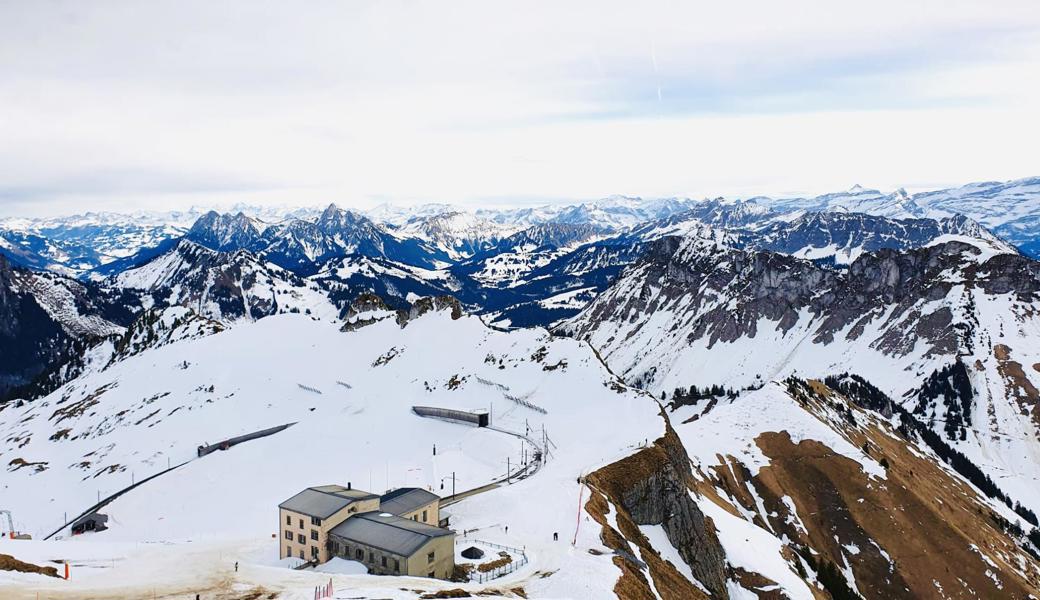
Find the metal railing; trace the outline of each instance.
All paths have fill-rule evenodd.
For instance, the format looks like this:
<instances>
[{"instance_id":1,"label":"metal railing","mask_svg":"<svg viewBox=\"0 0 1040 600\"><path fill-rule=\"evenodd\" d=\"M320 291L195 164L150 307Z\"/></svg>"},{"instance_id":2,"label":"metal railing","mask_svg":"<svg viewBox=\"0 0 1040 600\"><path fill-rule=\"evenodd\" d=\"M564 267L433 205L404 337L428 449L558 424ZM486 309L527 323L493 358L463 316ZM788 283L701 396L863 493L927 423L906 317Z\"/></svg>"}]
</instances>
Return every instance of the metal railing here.
<instances>
[{"instance_id":1,"label":"metal railing","mask_svg":"<svg viewBox=\"0 0 1040 600\"><path fill-rule=\"evenodd\" d=\"M464 537L461 539L474 543L505 551L511 554L519 555L519 559L512 560L506 564L491 570L484 572L477 570L470 579L479 583L484 583L511 573L528 564L529 560L524 549L490 542L474 538Z\"/></svg>"},{"instance_id":2,"label":"metal railing","mask_svg":"<svg viewBox=\"0 0 1040 600\"><path fill-rule=\"evenodd\" d=\"M528 564L528 558L524 554L519 560L515 560L491 571L483 572L477 572L476 582L480 583L484 583L498 578L511 573Z\"/></svg>"}]
</instances>

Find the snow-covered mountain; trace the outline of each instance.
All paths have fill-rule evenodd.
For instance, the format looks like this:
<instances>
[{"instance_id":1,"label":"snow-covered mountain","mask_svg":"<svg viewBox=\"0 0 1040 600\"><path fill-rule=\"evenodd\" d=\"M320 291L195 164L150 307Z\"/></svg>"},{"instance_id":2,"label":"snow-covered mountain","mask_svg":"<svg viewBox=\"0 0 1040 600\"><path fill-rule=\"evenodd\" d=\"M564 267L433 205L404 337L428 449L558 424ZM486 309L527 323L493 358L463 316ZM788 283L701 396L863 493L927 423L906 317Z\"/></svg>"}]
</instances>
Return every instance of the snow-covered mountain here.
<instances>
[{"instance_id":1,"label":"snow-covered mountain","mask_svg":"<svg viewBox=\"0 0 1040 600\"><path fill-rule=\"evenodd\" d=\"M329 290L264 260L248 251L222 252L211 250L186 239L170 251L140 266L120 273L113 282L117 287L146 295L152 305L157 307L184 306L209 319L229 323L241 320L252 320L285 312L302 313L318 318L335 319L339 311L329 298Z\"/></svg>"},{"instance_id":2,"label":"snow-covered mountain","mask_svg":"<svg viewBox=\"0 0 1040 600\"><path fill-rule=\"evenodd\" d=\"M1040 257L1040 196L1040 176L1004 182L982 182L969 184L961 187L910 194L901 189L889 194L856 186L844 193L827 194L811 198L791 198L781 199L759 198L755 200L781 211L802 210L859 212L899 219L912 218L938 218L959 215L969 217L1015 245L1031 256Z\"/></svg>"},{"instance_id":3,"label":"snow-covered mountain","mask_svg":"<svg viewBox=\"0 0 1040 600\"><path fill-rule=\"evenodd\" d=\"M473 214L460 211L451 211L428 216L414 217L410 219L395 231L400 237L421 239L443 252L453 261L465 259L485 251L516 230L515 226L502 225L482 218Z\"/></svg>"},{"instance_id":4,"label":"snow-covered mountain","mask_svg":"<svg viewBox=\"0 0 1040 600\"><path fill-rule=\"evenodd\" d=\"M139 300L132 294L110 290L89 282L82 282L53 273L37 272L13 267L0 254L0 357L0 399L13 393L29 396L51 389L55 381L63 381L68 374L54 373L55 369L84 352L86 348L109 336L121 334L140 308Z\"/></svg>"},{"instance_id":5,"label":"snow-covered mountain","mask_svg":"<svg viewBox=\"0 0 1040 600\"><path fill-rule=\"evenodd\" d=\"M277 223L267 223L240 213L233 215L210 212L198 221L185 237L213 250L224 251L245 250L260 254L268 261L301 274L312 274L320 264L334 258L356 255L382 258L426 268L441 266L447 255L422 239L397 236L360 214L330 205L314 220L293 218Z\"/></svg>"},{"instance_id":6,"label":"snow-covered mountain","mask_svg":"<svg viewBox=\"0 0 1040 600\"><path fill-rule=\"evenodd\" d=\"M113 588L215 593L231 578L236 588L303 600L331 578L355 598L410 598L425 594L544 598L648 598L733 599L767 597L813 600L855 592L870 598L919 598L938 588L976 597L1023 597L1037 593L1040 565L1028 552L1018 515L972 486L917 437L864 405L868 398L817 382L789 379L740 396L676 407L668 413L649 395L623 385L584 343L534 330L503 332L431 303L432 310L340 331L338 324L287 314L140 348L32 403L0 405L0 455L4 464L5 503L20 531L66 536L65 521L102 498L145 480L102 507L110 529L69 540L10 543L4 550L37 565L74 543L77 559L71 581L18 573L0 579L0 591L10 594L68 592L90 596ZM378 492L405 485L476 492L450 506L452 528L466 533L457 546L489 543L522 549L529 563L488 583L295 571L279 559L272 507L306 486L332 481ZM490 409L494 428L476 428L415 416L415 405ZM282 425L289 428L200 457L197 446ZM545 457L507 484L503 479L535 449ZM156 317L149 331L165 330L190 312ZM382 314L387 309L372 301L357 310Z\"/></svg>"},{"instance_id":7,"label":"snow-covered mountain","mask_svg":"<svg viewBox=\"0 0 1040 600\"><path fill-rule=\"evenodd\" d=\"M1040 319L1040 263L1016 254L996 253L985 243L945 242L907 251L885 250L863 253L842 272L779 253L726 248L709 239L665 237L563 329L594 345L616 373L658 394L707 384L739 389L792 375L822 377L849 371L861 375L926 421L1024 504L1040 512L1040 504L1031 491L1040 481L1040 396L1036 391L1040 368ZM959 363L965 366L971 392L963 401L939 384L928 385L929 378L940 379Z\"/></svg>"},{"instance_id":8,"label":"snow-covered mountain","mask_svg":"<svg viewBox=\"0 0 1040 600\"><path fill-rule=\"evenodd\" d=\"M92 270L129 257L142 250L160 245L165 241L182 236L200 215L197 211L174 211L165 213L140 212L129 214L106 212L59 217L39 218L0 218L0 251L21 266L38 270L49 270L72 276L84 276Z\"/></svg>"},{"instance_id":9,"label":"snow-covered mountain","mask_svg":"<svg viewBox=\"0 0 1040 600\"><path fill-rule=\"evenodd\" d=\"M277 576L293 576L296 572L278 563L273 506L307 486L334 481L380 492L403 485L429 486L444 496L443 479L465 491L503 477L537 447L547 459L534 475L451 506L453 528L481 530L480 537L526 548L537 564L517 575L564 570L523 584L533 596L600 597L610 594L618 572L609 558L586 553L584 548L602 548L596 523L582 523L582 531L574 533L580 473L660 435L665 428L654 399L620 385L585 344L533 330L497 333L470 316L454 319L449 311L434 311L407 321L405 327L390 319L344 334L336 324L293 315L279 315L208 336L149 349L82 378L31 404L0 408L0 456L3 460L3 483L19 493L5 495L4 506L14 513L16 526L39 537L61 527L65 511L72 516L104 496L175 464L188 463L143 485L106 506L110 530L78 539L81 556L110 551L112 541L150 542L160 563L191 564L187 553L237 540L240 552L251 552ZM496 429L472 428L416 416L410 408L418 404L464 409L491 408ZM414 578L357 578L352 594L385 597L385 587L442 590L446 582ZM244 433L292 423L288 430L198 459L196 447ZM100 583L84 568L73 581L78 591ZM553 532L578 539L583 551L573 554L568 543L552 541ZM193 582L206 568L170 569ZM128 576L120 562L107 581ZM503 517L508 518L509 536L500 531ZM29 582L38 591L49 584L40 580ZM619 422L600 418L603 413L619 415ZM244 574L254 561L241 556ZM292 590L292 581L269 585ZM358 452L333 452L331 448L355 448Z\"/></svg>"}]
</instances>

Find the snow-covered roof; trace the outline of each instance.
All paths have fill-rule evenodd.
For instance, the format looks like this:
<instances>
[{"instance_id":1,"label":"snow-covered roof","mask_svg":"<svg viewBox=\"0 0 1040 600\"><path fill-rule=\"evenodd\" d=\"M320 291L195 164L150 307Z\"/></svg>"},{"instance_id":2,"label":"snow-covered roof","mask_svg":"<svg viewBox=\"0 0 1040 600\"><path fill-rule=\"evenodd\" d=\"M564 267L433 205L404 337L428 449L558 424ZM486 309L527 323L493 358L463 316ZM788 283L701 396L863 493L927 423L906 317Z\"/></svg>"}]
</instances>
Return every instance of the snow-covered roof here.
<instances>
[{"instance_id":1,"label":"snow-covered roof","mask_svg":"<svg viewBox=\"0 0 1040 600\"><path fill-rule=\"evenodd\" d=\"M352 541L404 557L411 556L432 538L455 534L450 530L436 527L380 511L362 513L351 517L331 530L329 534L348 542Z\"/></svg>"},{"instance_id":2,"label":"snow-covered roof","mask_svg":"<svg viewBox=\"0 0 1040 600\"><path fill-rule=\"evenodd\" d=\"M355 501L378 497L368 492L346 488L336 485L328 485L308 488L289 499L279 505L280 508L323 519L332 516Z\"/></svg>"}]
</instances>

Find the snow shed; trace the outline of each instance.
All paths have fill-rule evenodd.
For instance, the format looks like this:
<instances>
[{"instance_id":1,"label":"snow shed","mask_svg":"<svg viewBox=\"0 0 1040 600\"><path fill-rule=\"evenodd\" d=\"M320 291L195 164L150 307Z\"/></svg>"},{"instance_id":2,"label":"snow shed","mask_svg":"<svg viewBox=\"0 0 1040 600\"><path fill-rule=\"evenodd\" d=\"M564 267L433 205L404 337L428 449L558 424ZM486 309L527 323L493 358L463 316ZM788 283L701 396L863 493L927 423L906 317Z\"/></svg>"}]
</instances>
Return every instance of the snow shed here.
<instances>
[{"instance_id":1,"label":"snow shed","mask_svg":"<svg viewBox=\"0 0 1040 600\"><path fill-rule=\"evenodd\" d=\"M412 411L419 416L431 418L437 418L462 423L470 424L479 427L486 427L490 426L490 412L484 409L476 409L468 411L435 407L421 406L413 406Z\"/></svg>"},{"instance_id":2,"label":"snow shed","mask_svg":"<svg viewBox=\"0 0 1040 600\"><path fill-rule=\"evenodd\" d=\"M71 527L71 531L73 535L78 535L87 532L91 532L95 531L99 532L107 529L108 516L97 512L92 512L76 520Z\"/></svg>"}]
</instances>

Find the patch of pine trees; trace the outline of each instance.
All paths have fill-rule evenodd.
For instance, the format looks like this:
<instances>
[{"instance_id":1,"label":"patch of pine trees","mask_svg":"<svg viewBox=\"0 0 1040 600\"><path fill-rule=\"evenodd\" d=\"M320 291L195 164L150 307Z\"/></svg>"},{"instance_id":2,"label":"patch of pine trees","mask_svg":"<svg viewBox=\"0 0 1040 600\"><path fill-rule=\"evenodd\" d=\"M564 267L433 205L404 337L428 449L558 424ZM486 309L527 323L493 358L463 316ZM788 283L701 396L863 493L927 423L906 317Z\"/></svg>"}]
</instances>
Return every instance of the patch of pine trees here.
<instances>
[{"instance_id":1,"label":"patch of pine trees","mask_svg":"<svg viewBox=\"0 0 1040 600\"><path fill-rule=\"evenodd\" d=\"M688 388L678 387L673 391L669 405L672 410L682 406L687 406L696 405L699 401L707 399L725 398L736 399L741 391L727 388L716 384L702 388L692 385ZM666 399L664 391L662 393L662 400Z\"/></svg>"},{"instance_id":2,"label":"patch of pine trees","mask_svg":"<svg viewBox=\"0 0 1040 600\"><path fill-rule=\"evenodd\" d=\"M969 481L987 496L1001 501L1033 526L1040 525L1036 513L1013 500L997 486L995 482L966 456L951 446L938 434L901 406L895 403L883 392L858 375L845 373L839 376L825 378L825 384L846 396L856 405L866 409L884 413L886 408L899 418L898 432L906 439L913 440L920 439L960 475ZM963 368L963 364L959 362L934 373L922 389L940 390L955 389L958 398L963 398L964 389L960 387L967 384L967 372L957 375ZM1023 533L1019 530L1019 538Z\"/></svg>"}]
</instances>

